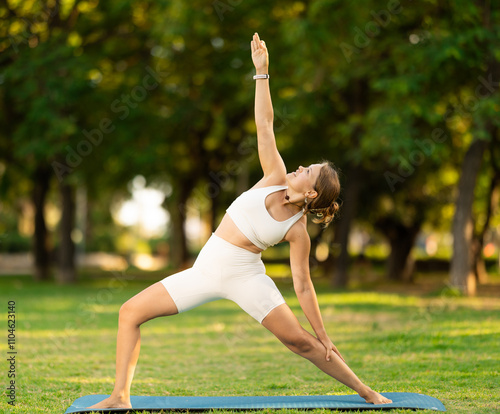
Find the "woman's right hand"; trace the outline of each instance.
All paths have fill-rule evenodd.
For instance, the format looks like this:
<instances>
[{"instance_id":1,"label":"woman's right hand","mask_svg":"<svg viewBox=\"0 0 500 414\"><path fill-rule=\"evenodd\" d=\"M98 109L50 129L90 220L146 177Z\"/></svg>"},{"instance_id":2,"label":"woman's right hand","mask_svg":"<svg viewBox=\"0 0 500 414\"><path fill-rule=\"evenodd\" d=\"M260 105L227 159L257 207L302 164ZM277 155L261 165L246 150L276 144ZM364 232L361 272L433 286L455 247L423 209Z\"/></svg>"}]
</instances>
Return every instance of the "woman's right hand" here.
<instances>
[{"instance_id":1,"label":"woman's right hand","mask_svg":"<svg viewBox=\"0 0 500 414\"><path fill-rule=\"evenodd\" d=\"M260 39L258 33L255 33L251 42L252 58L255 67L258 73L260 71L263 73L267 73L268 65L268 53L267 48L264 41Z\"/></svg>"},{"instance_id":2,"label":"woman's right hand","mask_svg":"<svg viewBox=\"0 0 500 414\"><path fill-rule=\"evenodd\" d=\"M326 350L326 355L325 357L326 361L330 361L334 353L345 363L346 362L341 354L333 343L329 337L324 337L326 338L320 339L321 343L325 346Z\"/></svg>"}]
</instances>

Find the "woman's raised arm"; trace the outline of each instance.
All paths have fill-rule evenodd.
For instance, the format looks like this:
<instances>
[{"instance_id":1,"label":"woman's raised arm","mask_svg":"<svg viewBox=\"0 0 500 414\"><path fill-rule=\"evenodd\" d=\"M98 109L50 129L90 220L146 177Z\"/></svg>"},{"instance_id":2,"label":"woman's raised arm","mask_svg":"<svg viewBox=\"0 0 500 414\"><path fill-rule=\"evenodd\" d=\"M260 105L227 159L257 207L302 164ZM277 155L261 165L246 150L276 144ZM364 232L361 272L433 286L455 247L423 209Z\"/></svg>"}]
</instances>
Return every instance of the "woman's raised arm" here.
<instances>
[{"instance_id":1,"label":"woman's raised arm","mask_svg":"<svg viewBox=\"0 0 500 414\"><path fill-rule=\"evenodd\" d=\"M256 79L255 110L255 119L257 131L258 147L259 158L265 177L273 177L273 181L279 182L284 181L286 174L286 168L277 148L276 142L273 129L273 123L274 115L269 86L269 78L265 79ZM257 75L268 74L268 52L264 41L261 40L256 32L251 43L252 55L252 59L255 66Z\"/></svg>"}]
</instances>

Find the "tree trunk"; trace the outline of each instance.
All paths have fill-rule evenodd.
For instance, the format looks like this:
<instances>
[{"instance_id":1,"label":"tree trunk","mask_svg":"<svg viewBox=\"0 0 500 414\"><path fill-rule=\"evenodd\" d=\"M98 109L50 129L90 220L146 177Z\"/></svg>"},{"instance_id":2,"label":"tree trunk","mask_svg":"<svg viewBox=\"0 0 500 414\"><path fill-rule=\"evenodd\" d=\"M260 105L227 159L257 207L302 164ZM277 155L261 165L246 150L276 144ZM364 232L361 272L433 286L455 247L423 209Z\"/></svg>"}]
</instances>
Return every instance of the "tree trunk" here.
<instances>
[{"instance_id":1,"label":"tree trunk","mask_svg":"<svg viewBox=\"0 0 500 414\"><path fill-rule=\"evenodd\" d=\"M333 267L334 269L331 282L334 287L346 287L348 283L348 274L350 263L350 259L348 249L349 235L352 223L355 217L361 188L362 184L363 170L360 165L351 162L345 186L344 198L340 213L340 219L335 229L334 243L341 247L337 257L333 257ZM368 87L367 80L363 78L358 80L351 85L353 89L349 91L345 97L351 112L363 117L369 105L366 94ZM358 124L354 128L351 134L351 138L353 145L357 145L360 141L363 130L362 124Z\"/></svg>"},{"instance_id":2,"label":"tree trunk","mask_svg":"<svg viewBox=\"0 0 500 414\"><path fill-rule=\"evenodd\" d=\"M64 284L76 283L75 252L75 246L72 237L72 232L74 228L75 220L75 204L73 198L73 188L64 182L59 186L60 190L62 209L62 215L60 223L60 239L58 263L57 280L59 283Z\"/></svg>"},{"instance_id":3,"label":"tree trunk","mask_svg":"<svg viewBox=\"0 0 500 414\"><path fill-rule=\"evenodd\" d=\"M33 252L34 256L34 277L36 281L49 280L50 260L50 253L48 248L47 231L44 212L46 198L49 188L51 173L51 169L40 164L35 170L34 179L34 184L32 196L35 211L34 224Z\"/></svg>"},{"instance_id":4,"label":"tree trunk","mask_svg":"<svg viewBox=\"0 0 500 414\"><path fill-rule=\"evenodd\" d=\"M191 181L187 180L180 181L176 187L178 189L174 204L169 206L169 210L171 215L172 231L170 255L170 260L173 267L177 269L182 269L188 267L189 254L187 246L187 240L185 230L185 223L187 212L187 207L186 205L193 188Z\"/></svg>"},{"instance_id":5,"label":"tree trunk","mask_svg":"<svg viewBox=\"0 0 500 414\"><path fill-rule=\"evenodd\" d=\"M391 251L387 263L387 276L389 280L409 282L414 282L414 268L415 264L414 259L411 253L417 235L420 229L420 225L414 227L398 226L397 237L390 238Z\"/></svg>"},{"instance_id":6,"label":"tree trunk","mask_svg":"<svg viewBox=\"0 0 500 414\"><path fill-rule=\"evenodd\" d=\"M83 256L86 251L87 237L88 211L88 198L87 189L84 185L78 187L76 193L76 200L75 213L76 217L75 228L80 231L81 240L76 243L77 255Z\"/></svg>"},{"instance_id":7,"label":"tree trunk","mask_svg":"<svg viewBox=\"0 0 500 414\"><path fill-rule=\"evenodd\" d=\"M490 144L490 161L492 165L493 173L488 193L486 217L481 229L476 236L474 234L473 245L473 268L477 283L484 284L488 282L488 275L482 254L486 232L490 228L491 219L496 213L500 199L500 168L497 164L497 160L495 150L497 142L496 137L498 130L497 128L491 128L491 134L492 140Z\"/></svg>"},{"instance_id":8,"label":"tree trunk","mask_svg":"<svg viewBox=\"0 0 500 414\"><path fill-rule=\"evenodd\" d=\"M498 148L498 138L497 140L498 128L487 118L487 130L491 140L489 145L491 165L493 169L493 175L488 194L488 204L485 222L479 233L472 236L472 241L470 246L471 254L472 270L475 280L468 273L467 277L475 289L475 283L487 283L488 276L482 254L484 243L484 237L489 227L490 221L498 205L499 195L498 186L500 183L500 169L498 163L498 158L496 151ZM497 80L500 75L500 62L490 54L486 70L486 74L490 74L491 79ZM486 29L491 31L491 5L490 1L484 1L480 3L483 10L483 25ZM451 273L452 283L455 277L458 283L463 283L465 271L464 267L465 263L457 264L457 268L453 270L457 273ZM474 232L474 226L471 231ZM498 90L494 92L498 93Z\"/></svg>"},{"instance_id":9,"label":"tree trunk","mask_svg":"<svg viewBox=\"0 0 500 414\"><path fill-rule=\"evenodd\" d=\"M348 286L348 274L350 263L350 259L348 251L349 235L352 223L356 214L360 191L362 183L362 171L360 166L352 166L347 176L348 178L345 187L346 191L340 212L340 218L335 229L334 244L340 246L338 257L334 258L333 273L331 281L333 287L342 288Z\"/></svg>"},{"instance_id":10,"label":"tree trunk","mask_svg":"<svg viewBox=\"0 0 500 414\"><path fill-rule=\"evenodd\" d=\"M387 217L378 221L376 225L387 238L389 242L391 249L387 262L387 277L389 280L398 281L413 282L414 266L414 260L411 254L412 249L423 222L423 215L419 215L411 225L406 225L392 217Z\"/></svg>"},{"instance_id":11,"label":"tree trunk","mask_svg":"<svg viewBox=\"0 0 500 414\"><path fill-rule=\"evenodd\" d=\"M482 256L482 252L484 245L484 238L474 236L472 243L472 267L476 283L479 284L484 284L488 283L488 275L483 257Z\"/></svg>"},{"instance_id":12,"label":"tree trunk","mask_svg":"<svg viewBox=\"0 0 500 414\"><path fill-rule=\"evenodd\" d=\"M476 290L476 282L472 267L472 244L473 232L472 209L476 182L487 142L483 140L475 139L470 146L465 155L461 170L462 172L458 186L458 193L452 231L453 237L453 254L451 262L450 277L451 286L458 288L463 293L467 295L474 295Z\"/></svg>"},{"instance_id":13,"label":"tree trunk","mask_svg":"<svg viewBox=\"0 0 500 414\"><path fill-rule=\"evenodd\" d=\"M210 224L211 232L215 232L218 223L217 220L217 215L219 204L220 198L220 194L217 195L212 197L210 197Z\"/></svg>"}]
</instances>

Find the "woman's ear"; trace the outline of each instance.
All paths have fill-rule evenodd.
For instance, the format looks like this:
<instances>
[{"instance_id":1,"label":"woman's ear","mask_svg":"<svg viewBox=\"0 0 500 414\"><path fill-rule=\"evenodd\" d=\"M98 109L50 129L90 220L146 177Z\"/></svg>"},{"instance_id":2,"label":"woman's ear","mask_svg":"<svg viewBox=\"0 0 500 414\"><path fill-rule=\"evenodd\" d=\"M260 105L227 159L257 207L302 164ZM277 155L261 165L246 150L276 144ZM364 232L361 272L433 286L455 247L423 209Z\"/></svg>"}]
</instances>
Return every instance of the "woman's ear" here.
<instances>
[{"instance_id":1,"label":"woman's ear","mask_svg":"<svg viewBox=\"0 0 500 414\"><path fill-rule=\"evenodd\" d=\"M308 198L313 199L317 197L318 195L318 194L315 190L311 190L309 191L304 195Z\"/></svg>"}]
</instances>

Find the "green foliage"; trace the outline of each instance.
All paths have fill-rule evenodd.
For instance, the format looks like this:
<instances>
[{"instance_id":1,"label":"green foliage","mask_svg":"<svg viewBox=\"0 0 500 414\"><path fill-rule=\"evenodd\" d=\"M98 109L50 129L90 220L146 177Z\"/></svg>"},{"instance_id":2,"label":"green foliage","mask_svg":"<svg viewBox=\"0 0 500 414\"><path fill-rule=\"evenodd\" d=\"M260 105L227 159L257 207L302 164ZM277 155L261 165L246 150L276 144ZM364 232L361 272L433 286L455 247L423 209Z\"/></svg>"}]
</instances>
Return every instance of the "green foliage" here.
<instances>
[{"instance_id":1,"label":"green foliage","mask_svg":"<svg viewBox=\"0 0 500 414\"><path fill-rule=\"evenodd\" d=\"M15 232L10 232L6 233L3 233L0 239L0 252L5 253L16 253L29 251L31 246L31 240L29 237L23 236Z\"/></svg>"}]
</instances>

